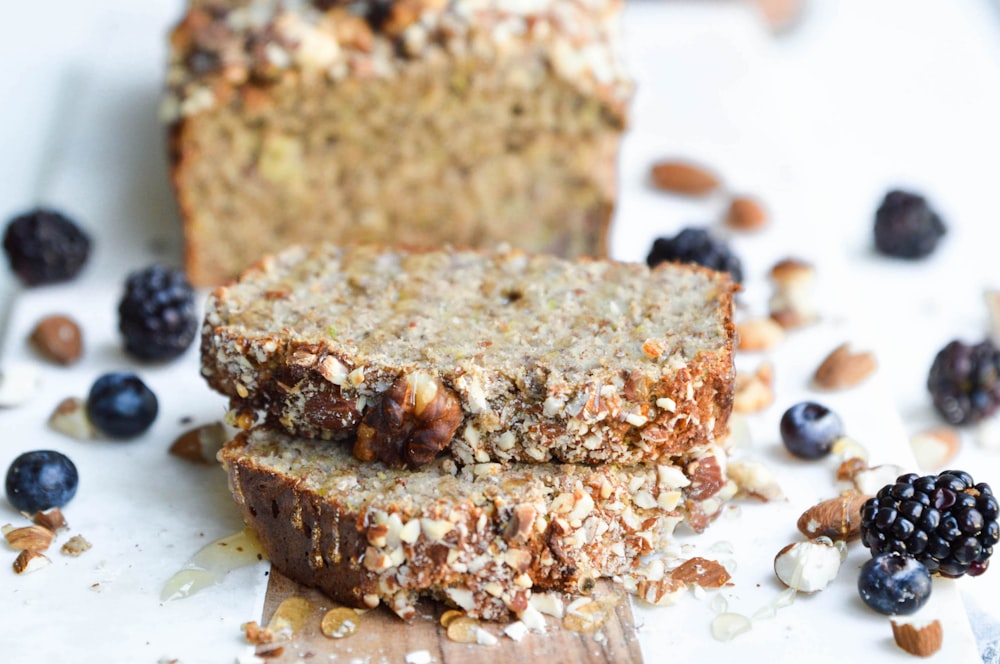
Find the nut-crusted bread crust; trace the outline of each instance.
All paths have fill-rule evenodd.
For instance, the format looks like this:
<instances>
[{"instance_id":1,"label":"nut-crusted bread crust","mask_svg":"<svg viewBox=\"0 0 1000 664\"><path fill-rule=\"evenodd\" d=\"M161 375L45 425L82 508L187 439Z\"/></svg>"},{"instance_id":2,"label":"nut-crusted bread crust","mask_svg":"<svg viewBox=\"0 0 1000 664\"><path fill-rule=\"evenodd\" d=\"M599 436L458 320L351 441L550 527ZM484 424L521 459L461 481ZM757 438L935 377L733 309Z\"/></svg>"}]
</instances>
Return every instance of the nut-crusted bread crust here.
<instances>
[{"instance_id":1,"label":"nut-crusted bread crust","mask_svg":"<svg viewBox=\"0 0 1000 664\"><path fill-rule=\"evenodd\" d=\"M413 251L365 246L296 247L262 261L232 286L218 288L208 300L202 340L202 373L213 388L231 397L233 421L247 427L260 420L305 437L354 439L356 455L414 467L430 460L441 448L461 463L503 462L634 463L679 456L724 438L733 398L733 282L724 274L697 267L665 264L651 270L644 265L585 259L572 261L514 251Z\"/></svg>"},{"instance_id":2,"label":"nut-crusted bread crust","mask_svg":"<svg viewBox=\"0 0 1000 664\"><path fill-rule=\"evenodd\" d=\"M240 434L219 453L229 475L231 490L273 564L291 579L320 589L339 602L372 608L383 602L403 618L412 617L415 600L422 594L455 605L480 618L501 619L525 611L533 590L588 591L596 578L627 574L643 555L666 547L676 526L685 521L700 529L734 492L724 477L725 456L717 447L683 467L668 463L626 467L535 464L478 464L460 469L451 459L440 459L419 471L398 470L356 460L343 444L294 438L265 428Z\"/></svg>"},{"instance_id":3,"label":"nut-crusted bread crust","mask_svg":"<svg viewBox=\"0 0 1000 664\"><path fill-rule=\"evenodd\" d=\"M603 255L616 192L616 158L631 89L618 52L619 0L476 0L238 1L204 0L195 2L172 34L164 116L169 128L171 175L183 220L188 274L195 285L222 284L261 256L289 244L314 241L393 242L427 245L493 246L503 240L528 249L571 255Z\"/></svg>"}]
</instances>

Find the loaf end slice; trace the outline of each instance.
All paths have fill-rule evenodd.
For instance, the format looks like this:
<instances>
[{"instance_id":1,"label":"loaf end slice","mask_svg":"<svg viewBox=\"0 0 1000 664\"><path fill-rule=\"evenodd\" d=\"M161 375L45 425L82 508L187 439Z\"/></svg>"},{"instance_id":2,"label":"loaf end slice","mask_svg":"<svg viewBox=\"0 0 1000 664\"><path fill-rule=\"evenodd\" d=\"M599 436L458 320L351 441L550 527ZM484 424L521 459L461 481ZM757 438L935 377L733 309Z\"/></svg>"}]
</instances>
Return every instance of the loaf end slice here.
<instances>
[{"instance_id":1,"label":"loaf end slice","mask_svg":"<svg viewBox=\"0 0 1000 664\"><path fill-rule=\"evenodd\" d=\"M360 462L341 444L295 438L279 433L259 429L240 435L220 452L234 496L274 566L297 582L319 589L335 600L356 607L388 606L405 620L413 616L415 601L426 596L460 608L474 616L499 621L525 611L533 591L589 592L595 579L626 574L638 564L639 556L663 549L671 540L675 528L705 505L717 511L733 493L732 483L724 480L713 486L692 480L684 467L672 464L588 467L576 465L520 464L504 469L498 464L481 464L461 469L445 458L419 471L393 470L379 464ZM724 455L702 457L724 467Z\"/></svg>"}]
</instances>

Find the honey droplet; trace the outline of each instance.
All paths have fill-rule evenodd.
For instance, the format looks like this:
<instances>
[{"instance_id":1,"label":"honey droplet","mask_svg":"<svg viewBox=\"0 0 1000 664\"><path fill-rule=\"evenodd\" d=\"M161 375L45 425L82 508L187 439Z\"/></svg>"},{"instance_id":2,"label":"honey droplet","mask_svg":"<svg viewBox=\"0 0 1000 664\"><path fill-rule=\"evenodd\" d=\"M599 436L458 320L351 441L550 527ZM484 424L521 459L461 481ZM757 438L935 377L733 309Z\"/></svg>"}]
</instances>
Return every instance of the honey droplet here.
<instances>
[{"instance_id":1,"label":"honey droplet","mask_svg":"<svg viewBox=\"0 0 1000 664\"><path fill-rule=\"evenodd\" d=\"M344 638L353 634L357 631L360 623L360 615L352 609L345 607L339 607L327 611L323 617L320 625L322 633L328 638L337 639Z\"/></svg>"}]
</instances>

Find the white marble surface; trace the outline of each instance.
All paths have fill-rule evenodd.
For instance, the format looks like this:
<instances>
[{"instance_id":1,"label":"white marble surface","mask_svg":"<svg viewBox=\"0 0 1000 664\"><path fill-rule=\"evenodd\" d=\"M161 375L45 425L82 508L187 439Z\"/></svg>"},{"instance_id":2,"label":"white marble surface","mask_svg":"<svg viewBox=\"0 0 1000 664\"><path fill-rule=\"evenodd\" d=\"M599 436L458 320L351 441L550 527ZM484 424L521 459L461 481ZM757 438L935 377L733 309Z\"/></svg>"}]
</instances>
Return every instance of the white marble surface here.
<instances>
[{"instance_id":1,"label":"white marble surface","mask_svg":"<svg viewBox=\"0 0 1000 664\"><path fill-rule=\"evenodd\" d=\"M823 398L842 411L849 430L881 461L911 464L905 437L936 420L922 384L935 351L952 338L979 340L989 331L981 290L1000 287L994 182L1000 145L1000 9L988 0L875 0L859 3L813 0L795 31L773 40L749 11L738 3L635 0L627 12L627 53L640 82L633 124L622 158L622 200L612 238L616 257L641 261L654 237L690 224L718 221L725 199L687 202L650 192L644 174L654 159L675 154L713 164L733 190L758 194L773 209L773 225L766 233L732 238L748 272L741 315L762 313L769 287L764 275L774 261L792 254L816 263L824 324L795 335L771 355L778 372L778 399L770 409L748 420L752 445L742 451L780 468L789 503L769 506L744 505L742 520L721 520L699 546L730 541L739 564L734 589L723 591L732 610L752 613L780 591L767 571L776 541L794 539L794 517L815 498L827 497L829 468L792 464L779 452L776 422L784 408L802 398ZM0 126L0 219L42 201L78 217L98 238L93 259L81 277L70 285L19 292L0 270L0 304L15 304L0 356L1 365L31 364L41 372L41 392L22 408L0 410L0 467L23 450L50 447L67 452L81 468L81 492L66 509L72 527L92 540L95 548L76 560L53 553L53 566L26 578L0 569L0 638L16 661L70 659L82 652L99 653L109 661L233 661L245 653L237 626L258 616L266 566L243 569L217 587L182 602L159 602L161 584L202 545L239 527L221 475L211 469L192 469L163 453L189 416L196 424L220 417L224 404L199 381L194 350L176 365L138 368L160 397L163 413L147 436L131 443L79 442L52 433L42 424L57 400L84 393L98 372L134 366L119 350L113 312L123 274L156 258L176 262L179 246L176 213L166 185L162 141L155 114L167 28L181 10L180 0L79 2L53 1L19 4L0 26L0 59L18 66L0 68L0 88L6 93ZM841 661L850 654L862 661L906 660L890 643L886 624L860 607L850 588L861 551L854 550L832 591L800 601L731 643L719 644L708 635L711 605L688 597L679 609L638 610L645 659L655 662L660 652L738 655L745 661ZM871 248L871 219L882 194L893 185L919 189L939 208L950 229L937 254L911 265L878 257ZM956 607L960 590L984 648L997 639L995 598L1000 591L1000 573L995 568L982 577L937 585L933 608L947 614L946 646L935 661L976 661L976 647ZM89 353L72 371L45 366L28 350L23 338L39 314L69 311L83 324ZM808 388L808 372L836 343L849 340L876 353L881 366L874 380L850 394L818 395ZM1000 451L986 448L968 431L954 465L970 469L978 480L1000 485ZM846 646L834 653L814 649L832 627ZM25 630L40 623L57 625L60 637L40 641ZM740 355L740 368L753 368L763 356ZM0 522L19 518L3 501ZM686 629L659 628L679 621Z\"/></svg>"}]
</instances>

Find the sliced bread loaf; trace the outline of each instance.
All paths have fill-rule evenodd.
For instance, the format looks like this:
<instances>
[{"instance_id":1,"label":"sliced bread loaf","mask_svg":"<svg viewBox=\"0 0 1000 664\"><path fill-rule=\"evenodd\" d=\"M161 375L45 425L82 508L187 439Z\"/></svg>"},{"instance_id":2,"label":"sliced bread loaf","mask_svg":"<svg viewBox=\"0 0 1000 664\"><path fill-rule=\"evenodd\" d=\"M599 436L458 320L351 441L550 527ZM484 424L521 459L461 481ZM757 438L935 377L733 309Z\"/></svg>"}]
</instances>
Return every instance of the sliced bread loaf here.
<instances>
[{"instance_id":1,"label":"sliced bread loaf","mask_svg":"<svg viewBox=\"0 0 1000 664\"><path fill-rule=\"evenodd\" d=\"M697 267L665 264L651 270L644 265L592 259L569 260L514 251L480 252L459 250L411 251L373 246L292 248L261 262L235 284L217 289L208 301L202 341L202 373L213 388L231 397L233 421L247 428L260 420L304 437L352 439L357 457L414 468L431 461L442 449L462 463L504 462L633 463L677 456L720 440L726 431L733 395L733 284L727 275Z\"/></svg>"},{"instance_id":2,"label":"sliced bread loaf","mask_svg":"<svg viewBox=\"0 0 1000 664\"><path fill-rule=\"evenodd\" d=\"M616 158L633 86L624 71L619 35L621 0L497 0L193 0L171 35L163 114L168 126L170 173L183 223L187 272L195 285L221 284L276 247L325 240L490 246L504 240L527 249L574 255L604 255L616 193Z\"/></svg>"},{"instance_id":3,"label":"sliced bread loaf","mask_svg":"<svg viewBox=\"0 0 1000 664\"><path fill-rule=\"evenodd\" d=\"M259 419L309 438L357 438L355 454L397 466L420 467L443 449L463 463L502 461L589 463L655 461L718 441L725 433L733 396L732 282L723 274L696 267L665 264L651 271L646 265L587 259L569 260L514 251L482 252L450 250L419 252L363 246L296 247L259 263L232 286L219 288L208 300L202 343L202 372L212 387L231 397L234 420L249 426Z\"/></svg>"},{"instance_id":4,"label":"sliced bread loaf","mask_svg":"<svg viewBox=\"0 0 1000 664\"><path fill-rule=\"evenodd\" d=\"M735 491L724 475L725 455L716 447L682 466L666 463L626 467L537 464L477 464L463 467L444 457L418 471L388 469L384 464L358 461L343 444L292 437L260 427L240 434L220 452L233 493L273 565L295 581L317 588L343 604L373 608L383 602L406 620L413 616L415 600L425 595L464 609L471 616L498 620L524 611L534 590L588 592L596 578L627 574L638 562L640 556L666 547L676 526L685 521L695 529L703 526Z\"/></svg>"}]
</instances>

